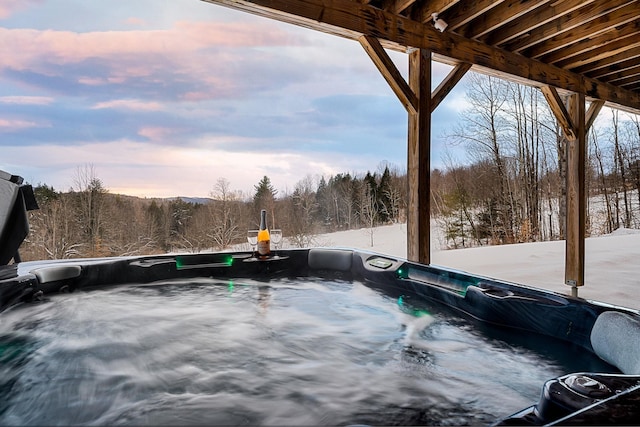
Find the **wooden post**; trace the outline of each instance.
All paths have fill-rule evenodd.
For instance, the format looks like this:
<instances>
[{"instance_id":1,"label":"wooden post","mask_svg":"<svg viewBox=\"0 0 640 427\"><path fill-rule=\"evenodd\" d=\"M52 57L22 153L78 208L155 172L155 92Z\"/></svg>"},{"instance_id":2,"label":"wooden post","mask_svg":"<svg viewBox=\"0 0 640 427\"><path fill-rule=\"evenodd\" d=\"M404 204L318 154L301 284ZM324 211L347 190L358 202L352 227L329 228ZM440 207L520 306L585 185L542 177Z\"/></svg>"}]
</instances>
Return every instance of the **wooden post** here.
<instances>
[{"instance_id":1,"label":"wooden post","mask_svg":"<svg viewBox=\"0 0 640 427\"><path fill-rule=\"evenodd\" d=\"M409 195L407 217L407 259L426 264L430 264L430 157L431 115L433 111L471 67L469 63L460 63L450 72L432 94L431 89L431 51L424 49L414 49L409 55L409 84L405 81L376 37L362 35L358 40L404 106L409 115L408 138L408 169Z\"/></svg>"},{"instance_id":2,"label":"wooden post","mask_svg":"<svg viewBox=\"0 0 640 427\"><path fill-rule=\"evenodd\" d=\"M563 129L567 139L566 154L567 162L566 183L566 207L565 274L565 284L571 286L571 296L578 296L578 287L584 286L586 219L586 155L587 147L586 134L604 104L602 100L592 100L589 110L585 112L585 94L574 94L570 97L568 108L566 108L555 88L548 86L541 88L542 92L547 100L552 111Z\"/></svg>"},{"instance_id":3,"label":"wooden post","mask_svg":"<svg viewBox=\"0 0 640 427\"><path fill-rule=\"evenodd\" d=\"M569 110L575 128L575 138L568 138L567 149L567 178L566 183L567 187L566 204L567 211L566 226L565 263L565 284L571 286L573 296L577 296L578 287L584 286L585 238L586 216L585 170L586 166L586 136L585 113L585 96L581 94L573 94L570 99Z\"/></svg>"},{"instance_id":4,"label":"wooden post","mask_svg":"<svg viewBox=\"0 0 640 427\"><path fill-rule=\"evenodd\" d=\"M415 49L409 55L409 85L418 100L418 107L415 112L409 112L408 137L408 191L407 234L407 259L425 264L430 264L430 172L431 100L431 51L424 49Z\"/></svg>"}]
</instances>

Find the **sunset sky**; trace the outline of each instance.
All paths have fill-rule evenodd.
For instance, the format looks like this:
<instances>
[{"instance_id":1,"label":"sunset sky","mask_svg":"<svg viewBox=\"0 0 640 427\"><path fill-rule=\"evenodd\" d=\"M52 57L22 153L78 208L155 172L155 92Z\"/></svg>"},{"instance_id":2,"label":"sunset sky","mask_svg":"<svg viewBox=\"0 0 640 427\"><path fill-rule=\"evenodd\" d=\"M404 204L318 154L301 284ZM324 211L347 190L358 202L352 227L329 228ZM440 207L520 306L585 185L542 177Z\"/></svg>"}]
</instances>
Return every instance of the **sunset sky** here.
<instances>
[{"instance_id":1,"label":"sunset sky","mask_svg":"<svg viewBox=\"0 0 640 427\"><path fill-rule=\"evenodd\" d=\"M114 0L107 2L79 0L0 0L0 169L23 177L33 185L44 183L66 192L73 185L78 169L90 164L109 192L151 197L180 196L207 197L219 178L226 178L232 189L249 193L265 174L281 194L293 191L294 185L305 177L374 171L385 161L405 170L407 114L359 43L194 0ZM433 114L433 165L441 166L444 150L443 131L453 126L464 103L464 80ZM405 53L389 52L405 77L408 59ZM450 68L435 64L434 85L440 81Z\"/></svg>"}]
</instances>

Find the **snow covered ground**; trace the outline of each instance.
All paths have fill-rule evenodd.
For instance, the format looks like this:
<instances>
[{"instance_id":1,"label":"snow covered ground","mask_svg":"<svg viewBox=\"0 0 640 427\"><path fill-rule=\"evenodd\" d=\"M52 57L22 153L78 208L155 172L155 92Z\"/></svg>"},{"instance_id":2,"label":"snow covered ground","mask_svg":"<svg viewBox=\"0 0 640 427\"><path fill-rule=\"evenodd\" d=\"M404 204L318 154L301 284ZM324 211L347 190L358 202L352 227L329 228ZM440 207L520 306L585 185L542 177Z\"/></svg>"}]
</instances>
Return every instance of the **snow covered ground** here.
<instances>
[{"instance_id":1,"label":"snow covered ground","mask_svg":"<svg viewBox=\"0 0 640 427\"><path fill-rule=\"evenodd\" d=\"M450 250L440 250L437 229L434 228L432 242L432 263L484 276L496 278L566 294L570 294L570 287L564 284L564 241L541 242ZM579 288L579 297L637 309L640 309L640 230L620 229L608 235L586 239L586 251L585 286ZM396 224L373 229L373 246L371 246L371 230L367 229L345 231L317 236L316 240L317 246L332 246L356 248L406 258L406 224Z\"/></svg>"}]
</instances>

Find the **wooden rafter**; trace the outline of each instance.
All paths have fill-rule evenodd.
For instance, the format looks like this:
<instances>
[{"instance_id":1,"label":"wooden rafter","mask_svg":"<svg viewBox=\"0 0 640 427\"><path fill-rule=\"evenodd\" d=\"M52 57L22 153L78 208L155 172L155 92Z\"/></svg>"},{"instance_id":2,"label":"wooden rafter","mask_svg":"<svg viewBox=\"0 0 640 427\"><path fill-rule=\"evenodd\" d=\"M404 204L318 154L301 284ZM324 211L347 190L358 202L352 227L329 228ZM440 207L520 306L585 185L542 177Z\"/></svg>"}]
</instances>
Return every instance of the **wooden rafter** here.
<instances>
[{"instance_id":1,"label":"wooden rafter","mask_svg":"<svg viewBox=\"0 0 640 427\"><path fill-rule=\"evenodd\" d=\"M636 68L632 70L628 70L626 77L612 80L612 82L621 87L631 87L636 84L640 75L640 69Z\"/></svg>"},{"instance_id":2,"label":"wooden rafter","mask_svg":"<svg viewBox=\"0 0 640 427\"><path fill-rule=\"evenodd\" d=\"M431 21L433 12L440 14L448 10L460 2L460 0L432 0L434 1L422 2L414 7L415 9L412 15L416 21L424 23Z\"/></svg>"},{"instance_id":3,"label":"wooden rafter","mask_svg":"<svg viewBox=\"0 0 640 427\"><path fill-rule=\"evenodd\" d=\"M417 0L390 0L390 6L394 12L395 13L399 14L403 12L408 8L413 5L416 1Z\"/></svg>"},{"instance_id":4,"label":"wooden rafter","mask_svg":"<svg viewBox=\"0 0 640 427\"><path fill-rule=\"evenodd\" d=\"M623 86L635 83L640 72L640 66L635 64L627 68L623 66L621 70L602 77L601 80L608 82L614 83L619 86Z\"/></svg>"},{"instance_id":5,"label":"wooden rafter","mask_svg":"<svg viewBox=\"0 0 640 427\"><path fill-rule=\"evenodd\" d=\"M604 58L591 64L586 71L583 67L579 67L579 70L584 70L584 72L589 74L589 77L598 78L619 72L617 71L628 69L638 65L637 59L640 58L640 46L628 49L615 55Z\"/></svg>"},{"instance_id":6,"label":"wooden rafter","mask_svg":"<svg viewBox=\"0 0 640 427\"><path fill-rule=\"evenodd\" d=\"M535 2L524 2L520 0L508 0L497 5L493 10L491 14L484 14L469 22L459 27L457 32L469 38L478 38L505 25L506 24L517 20L524 15L540 7L540 4Z\"/></svg>"},{"instance_id":7,"label":"wooden rafter","mask_svg":"<svg viewBox=\"0 0 640 427\"><path fill-rule=\"evenodd\" d=\"M527 52L527 56L533 58L538 58L546 54L566 48L579 41L591 37L596 37L601 34L613 29L618 25L636 21L638 18L637 4L628 4L606 15L609 17L613 16L615 21L599 19L595 19L591 22L584 23L569 30L564 33L555 35L548 39L544 43L535 45Z\"/></svg>"},{"instance_id":8,"label":"wooden rafter","mask_svg":"<svg viewBox=\"0 0 640 427\"><path fill-rule=\"evenodd\" d=\"M542 26L554 21L557 17L570 13L595 1L596 0L567 0L560 2L554 2L550 4L542 3L537 7L517 20L511 21L506 25L501 26L500 28L484 37L480 40L490 45L502 45L515 39L524 36Z\"/></svg>"},{"instance_id":9,"label":"wooden rafter","mask_svg":"<svg viewBox=\"0 0 640 427\"><path fill-rule=\"evenodd\" d=\"M555 41L554 46L560 41L565 39L562 35L566 32L582 26L589 25L595 20L605 15L613 9L614 10L622 5L626 5L631 0L608 0L605 2L595 2L582 7L564 15L559 16L552 21L529 32L528 36L508 45L507 49L515 52L519 52L536 45L551 39ZM597 25L604 26L612 25L613 21L607 22L597 21ZM549 44L544 42L543 47ZM575 41L574 36L570 37ZM544 53L537 52L541 55Z\"/></svg>"},{"instance_id":10,"label":"wooden rafter","mask_svg":"<svg viewBox=\"0 0 640 427\"><path fill-rule=\"evenodd\" d=\"M499 5L503 0L476 0L471 2L467 1L458 3L449 9L446 13L444 17L448 24L451 30L455 30L460 27L470 22L487 11Z\"/></svg>"},{"instance_id":11,"label":"wooden rafter","mask_svg":"<svg viewBox=\"0 0 640 427\"><path fill-rule=\"evenodd\" d=\"M619 29L617 28L595 37L591 37L578 41L564 49L553 52L543 57L544 62L552 63L562 68L569 69L573 69L579 66L589 64L612 55L623 52L627 49L640 45L640 20L639 20Z\"/></svg>"}]
</instances>

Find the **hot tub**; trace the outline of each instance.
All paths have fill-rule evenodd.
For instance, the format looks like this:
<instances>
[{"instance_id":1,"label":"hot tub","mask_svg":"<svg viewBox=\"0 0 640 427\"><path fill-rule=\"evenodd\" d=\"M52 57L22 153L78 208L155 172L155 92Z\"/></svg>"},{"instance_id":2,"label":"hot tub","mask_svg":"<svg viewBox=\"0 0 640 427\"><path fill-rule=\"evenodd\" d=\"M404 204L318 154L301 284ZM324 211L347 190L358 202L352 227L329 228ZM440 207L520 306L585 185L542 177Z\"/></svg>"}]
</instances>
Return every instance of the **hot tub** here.
<instances>
[{"instance_id":1,"label":"hot tub","mask_svg":"<svg viewBox=\"0 0 640 427\"><path fill-rule=\"evenodd\" d=\"M22 185L22 178L0 171L0 425L197 425L354 425L448 425L637 424L640 419L640 312L381 255L344 248L319 248L279 251L278 255L261 261L244 252L31 262L20 262L18 248L28 233L27 210L38 208L30 185Z\"/></svg>"},{"instance_id":2,"label":"hot tub","mask_svg":"<svg viewBox=\"0 0 640 427\"><path fill-rule=\"evenodd\" d=\"M640 317L637 312L392 257L344 248L314 248L280 251L278 257L259 261L244 252L18 263L0 268L0 370L0 424L173 424L350 425L355 424L416 425L630 424L639 420L640 364L637 356L640 333Z\"/></svg>"}]
</instances>

